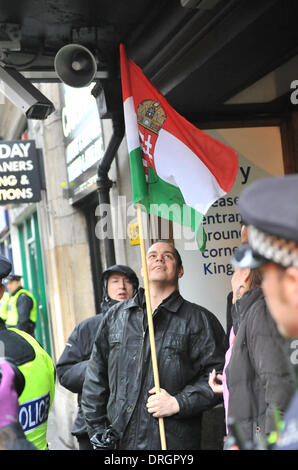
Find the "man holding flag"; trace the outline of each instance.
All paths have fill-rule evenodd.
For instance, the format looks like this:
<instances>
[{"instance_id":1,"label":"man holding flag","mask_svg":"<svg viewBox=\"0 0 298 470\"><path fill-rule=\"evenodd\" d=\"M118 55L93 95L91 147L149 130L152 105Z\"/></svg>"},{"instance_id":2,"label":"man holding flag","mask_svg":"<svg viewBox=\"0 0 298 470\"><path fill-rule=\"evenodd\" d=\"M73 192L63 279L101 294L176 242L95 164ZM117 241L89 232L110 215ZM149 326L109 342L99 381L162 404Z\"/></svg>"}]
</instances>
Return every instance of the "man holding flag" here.
<instances>
[{"instance_id":1,"label":"man holding flag","mask_svg":"<svg viewBox=\"0 0 298 470\"><path fill-rule=\"evenodd\" d=\"M184 300L178 291L178 281L184 273L180 256L176 249L168 242L160 241L150 246L146 257L153 317L156 339L156 347L161 389L159 393L155 394L153 378L144 289L140 289L132 299L120 303L110 309L97 333L91 357L88 364L81 402L87 425L88 433L95 449L116 448L123 450L149 450L161 448L158 424L158 418L164 418L167 449L174 450L195 450L200 448L201 415L203 411L217 404L220 399L212 391L208 384L208 375L214 368L218 371L222 371L226 346L226 337L222 327L214 315L202 307Z\"/></svg>"},{"instance_id":2,"label":"man holding flag","mask_svg":"<svg viewBox=\"0 0 298 470\"><path fill-rule=\"evenodd\" d=\"M208 386L208 374L214 368L219 372L223 367L226 343L224 330L215 316L204 308L184 300L178 291L178 281L184 273L180 256L175 248L168 242L156 242L145 255L141 207L147 212L191 227L203 252L206 239L201 223L210 206L231 189L238 169L237 155L232 149L205 134L187 121L173 109L132 60L128 59L123 44L120 49L121 70L125 123L130 162L133 202L137 207L140 232L142 263L145 292L141 289L132 299L121 303L110 310L97 334L83 389L82 406L85 416L89 435L94 448L195 450L200 448L201 415L203 411L215 405L219 401Z\"/></svg>"}]
</instances>

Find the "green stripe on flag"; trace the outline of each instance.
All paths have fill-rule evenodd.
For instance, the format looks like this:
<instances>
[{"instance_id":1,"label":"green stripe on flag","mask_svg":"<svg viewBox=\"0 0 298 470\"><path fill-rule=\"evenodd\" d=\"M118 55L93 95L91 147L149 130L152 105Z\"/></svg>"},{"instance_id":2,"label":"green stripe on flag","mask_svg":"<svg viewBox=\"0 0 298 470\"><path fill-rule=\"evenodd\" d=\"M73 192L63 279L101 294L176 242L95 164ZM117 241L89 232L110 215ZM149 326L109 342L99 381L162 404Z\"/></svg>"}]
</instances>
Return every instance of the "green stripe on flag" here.
<instances>
[{"instance_id":1,"label":"green stripe on flag","mask_svg":"<svg viewBox=\"0 0 298 470\"><path fill-rule=\"evenodd\" d=\"M145 204L148 193L148 187L146 181L142 159L141 149L138 147L131 151L129 155L131 176L132 192L133 203L134 205L138 202L142 202Z\"/></svg>"},{"instance_id":2,"label":"green stripe on flag","mask_svg":"<svg viewBox=\"0 0 298 470\"><path fill-rule=\"evenodd\" d=\"M206 235L202 225L204 215L194 209L186 204L183 196L179 188L166 182L157 175L152 168L148 168L148 193L150 204L150 213L172 221L184 226L190 227L195 234L200 251L205 251L206 239Z\"/></svg>"},{"instance_id":3,"label":"green stripe on flag","mask_svg":"<svg viewBox=\"0 0 298 470\"><path fill-rule=\"evenodd\" d=\"M196 239L201 251L205 251L206 239L206 235L202 223L204 215L187 205L179 188L163 180L156 174L152 168L148 168L148 183L146 182L141 151L139 147L130 152L130 161L133 201L134 204L140 201L146 212L177 223L181 225L190 227L195 234Z\"/></svg>"}]
</instances>

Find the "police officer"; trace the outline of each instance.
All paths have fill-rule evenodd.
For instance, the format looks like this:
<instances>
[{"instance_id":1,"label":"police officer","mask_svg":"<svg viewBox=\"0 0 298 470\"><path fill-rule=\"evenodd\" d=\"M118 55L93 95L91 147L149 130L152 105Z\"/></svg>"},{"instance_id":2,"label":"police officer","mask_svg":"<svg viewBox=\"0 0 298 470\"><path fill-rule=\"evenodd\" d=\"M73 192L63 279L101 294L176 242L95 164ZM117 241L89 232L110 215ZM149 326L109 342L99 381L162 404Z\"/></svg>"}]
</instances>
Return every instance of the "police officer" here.
<instances>
[{"instance_id":1,"label":"police officer","mask_svg":"<svg viewBox=\"0 0 298 470\"><path fill-rule=\"evenodd\" d=\"M239 199L239 210L243 220L248 226L248 243L238 249L234 256L233 265L240 268L251 268L260 267L263 274L263 281L262 286L267 304L271 314L274 318L281 334L288 338L293 339L298 337L298 174L281 177L259 180L244 190ZM284 417L284 428L282 433L278 436L276 449L298 449L298 392L296 392ZM292 350L289 363L297 364L297 354ZM297 350L297 340L291 342Z\"/></svg>"},{"instance_id":2,"label":"police officer","mask_svg":"<svg viewBox=\"0 0 298 470\"><path fill-rule=\"evenodd\" d=\"M19 398L19 407L18 418L28 441L32 442L38 450L43 450L47 449L47 443L46 436L49 411L53 401L55 388L55 372L53 363L51 358L31 335L23 331L13 328L7 328L3 320L0 318L0 338L1 354L7 359L12 361L22 373L25 379L25 386ZM11 263L5 258L0 255L0 278L1 282L0 291L0 297L3 295L4 287L1 280L8 275L11 270Z\"/></svg>"},{"instance_id":3,"label":"police officer","mask_svg":"<svg viewBox=\"0 0 298 470\"><path fill-rule=\"evenodd\" d=\"M0 318L2 318L6 323L8 312L8 304L10 297L9 292L5 291L1 299L0 300Z\"/></svg>"},{"instance_id":4,"label":"police officer","mask_svg":"<svg viewBox=\"0 0 298 470\"><path fill-rule=\"evenodd\" d=\"M22 392L25 385L25 381L24 377L15 365L10 361L0 359L0 450L36 450L38 449L30 442L26 439L22 428L18 420L18 410L19 408L18 397Z\"/></svg>"},{"instance_id":5,"label":"police officer","mask_svg":"<svg viewBox=\"0 0 298 470\"><path fill-rule=\"evenodd\" d=\"M37 311L37 304L33 295L27 290L22 287L21 280L22 276L13 274L8 276L6 279L6 285L9 292L10 296L7 308L7 316L6 323L7 327L15 327L34 336L34 332L35 328Z\"/></svg>"}]
</instances>

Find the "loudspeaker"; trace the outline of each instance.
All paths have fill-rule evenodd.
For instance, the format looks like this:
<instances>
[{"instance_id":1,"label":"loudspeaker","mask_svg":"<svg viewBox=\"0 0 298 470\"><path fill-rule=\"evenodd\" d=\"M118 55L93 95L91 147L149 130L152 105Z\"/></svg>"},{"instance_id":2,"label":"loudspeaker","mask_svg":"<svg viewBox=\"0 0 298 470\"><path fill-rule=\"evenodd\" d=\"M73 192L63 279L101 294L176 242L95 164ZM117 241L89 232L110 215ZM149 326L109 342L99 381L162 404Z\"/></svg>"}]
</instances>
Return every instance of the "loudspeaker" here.
<instances>
[{"instance_id":1,"label":"loudspeaker","mask_svg":"<svg viewBox=\"0 0 298 470\"><path fill-rule=\"evenodd\" d=\"M97 64L93 55L86 47L78 44L68 44L59 50L55 57L54 64L55 70L61 81L70 86L79 88L87 86L92 82L97 70Z\"/></svg>"}]
</instances>

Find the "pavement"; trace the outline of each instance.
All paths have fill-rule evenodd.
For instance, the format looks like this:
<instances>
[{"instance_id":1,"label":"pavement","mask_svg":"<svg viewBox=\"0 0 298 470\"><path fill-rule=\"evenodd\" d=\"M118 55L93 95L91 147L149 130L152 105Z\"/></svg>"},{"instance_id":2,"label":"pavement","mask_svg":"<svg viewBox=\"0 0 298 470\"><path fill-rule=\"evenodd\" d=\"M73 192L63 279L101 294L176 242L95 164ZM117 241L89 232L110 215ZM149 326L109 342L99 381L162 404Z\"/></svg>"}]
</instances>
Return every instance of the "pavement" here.
<instances>
[{"instance_id":1,"label":"pavement","mask_svg":"<svg viewBox=\"0 0 298 470\"><path fill-rule=\"evenodd\" d=\"M50 411L48 420L47 437L48 444L49 450L75 450L70 448L62 441L62 440L59 435L58 428L56 420L55 412L55 408L56 407L52 406Z\"/></svg>"}]
</instances>

